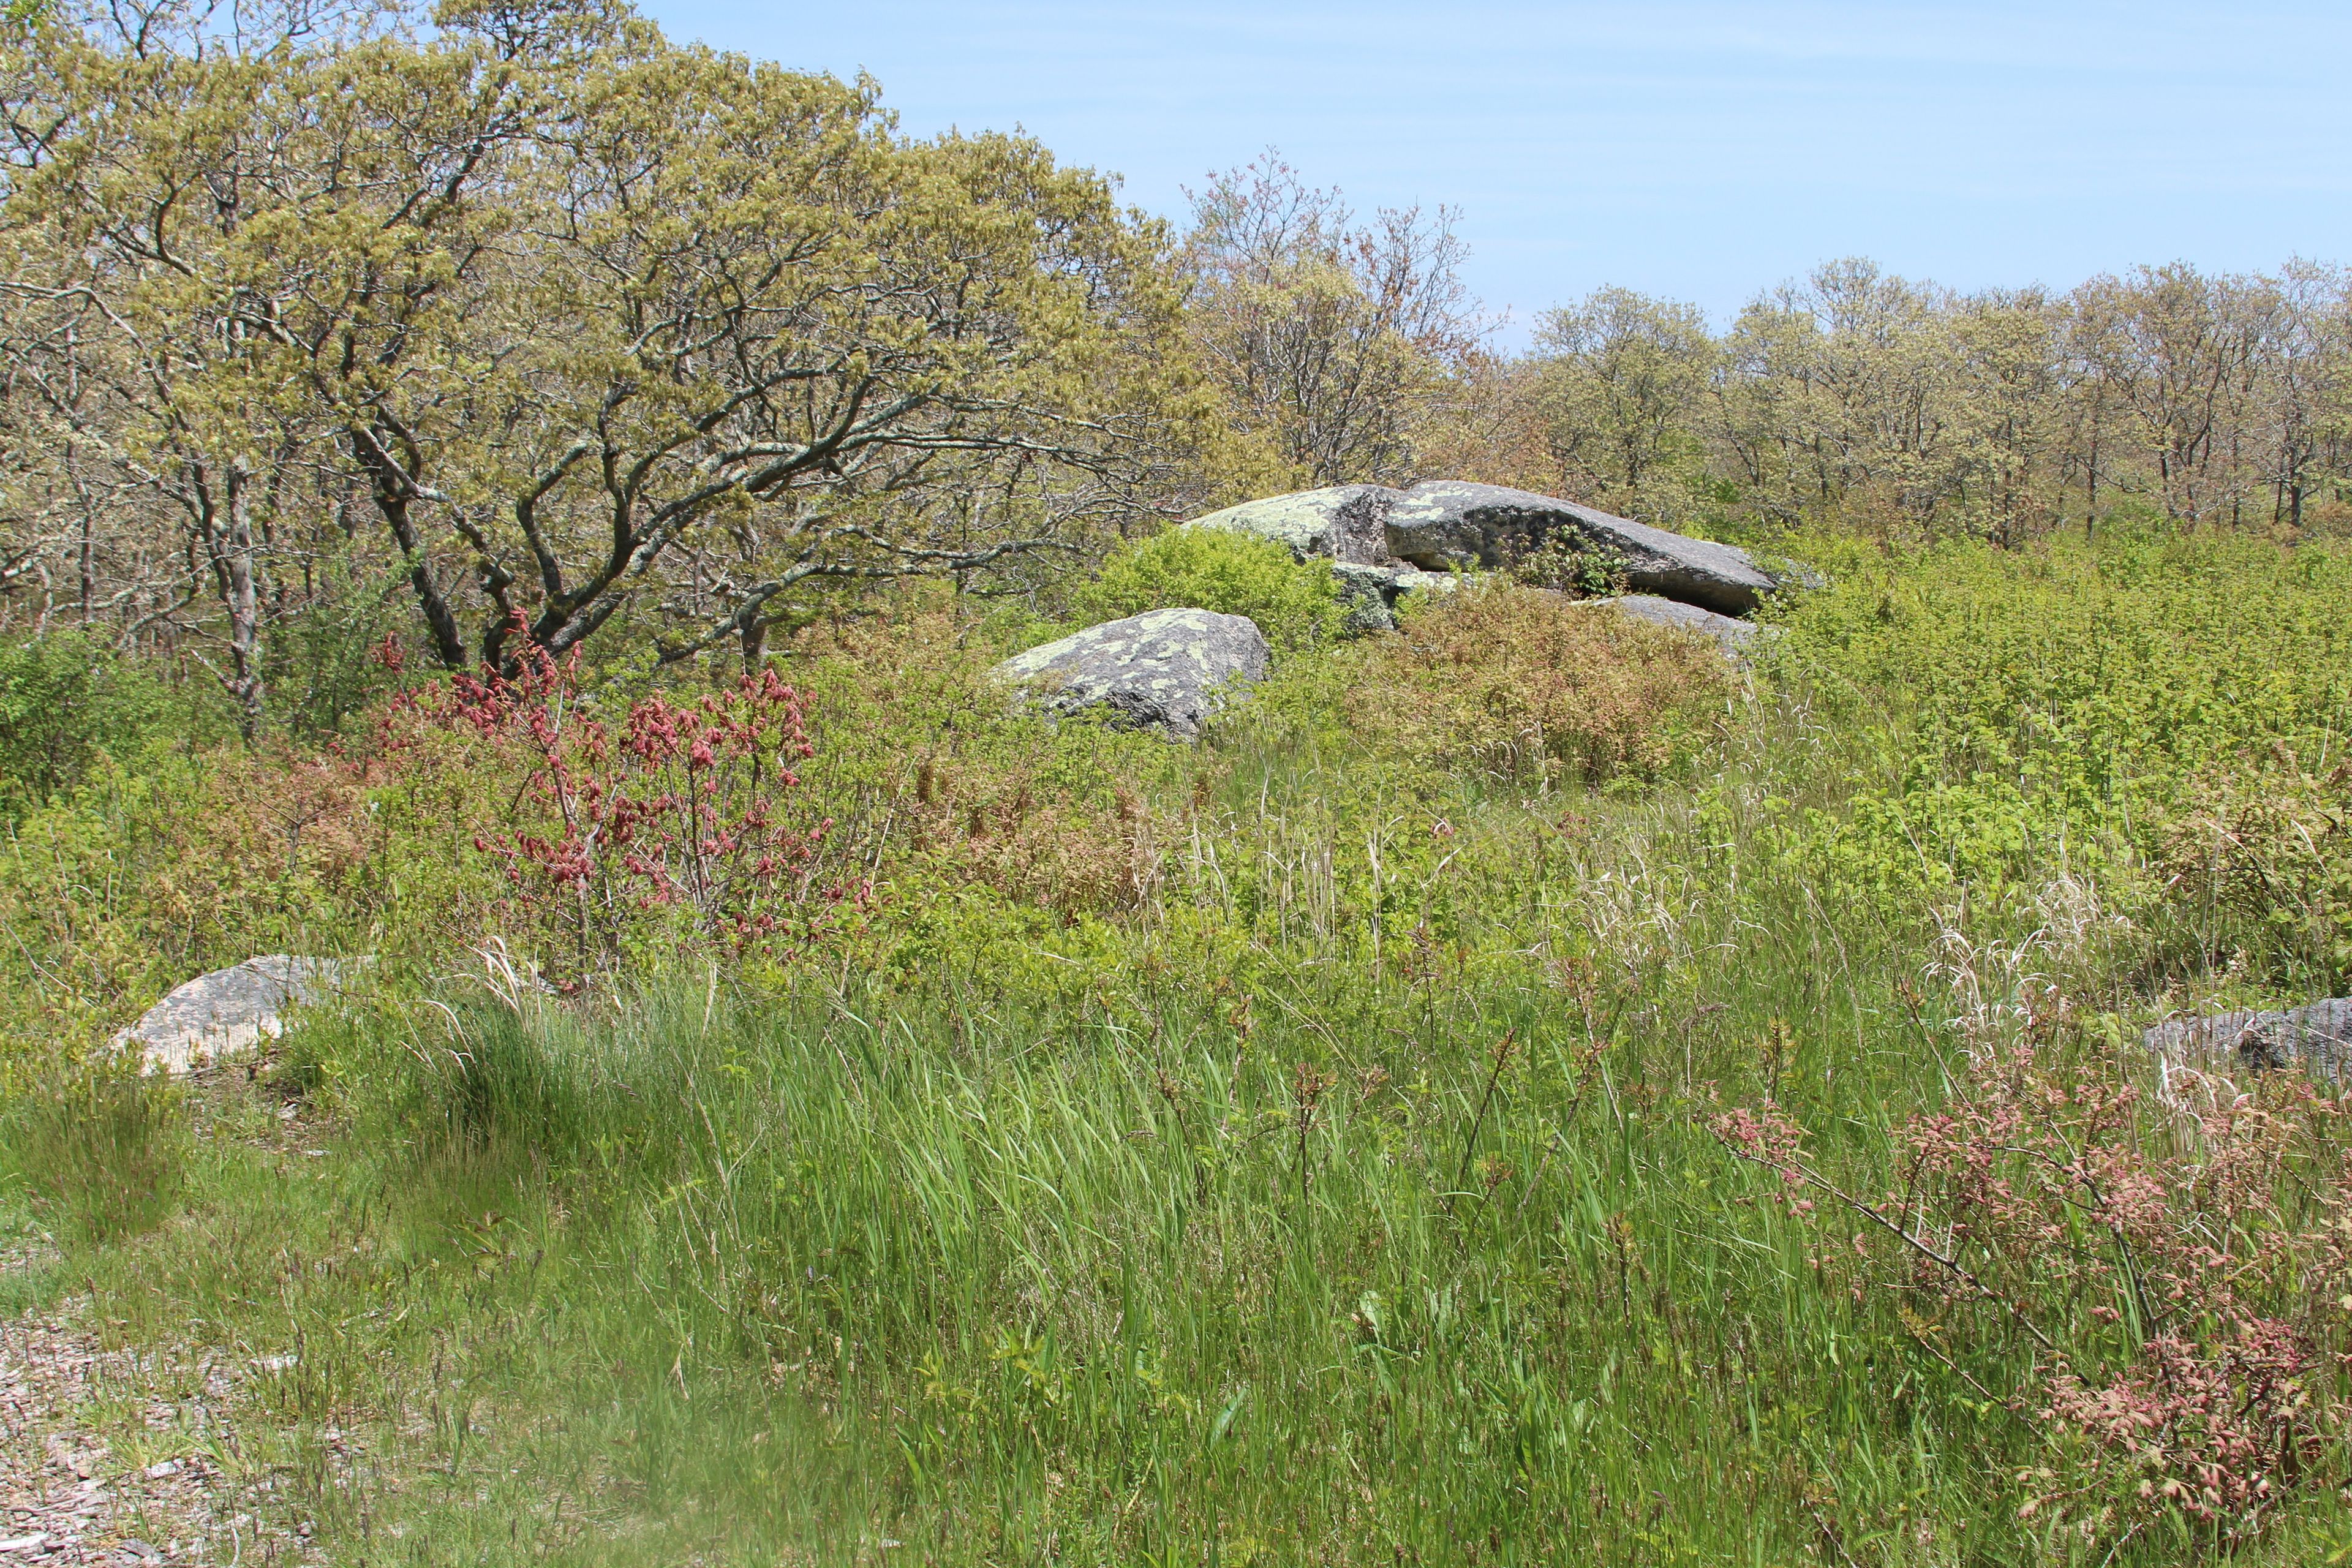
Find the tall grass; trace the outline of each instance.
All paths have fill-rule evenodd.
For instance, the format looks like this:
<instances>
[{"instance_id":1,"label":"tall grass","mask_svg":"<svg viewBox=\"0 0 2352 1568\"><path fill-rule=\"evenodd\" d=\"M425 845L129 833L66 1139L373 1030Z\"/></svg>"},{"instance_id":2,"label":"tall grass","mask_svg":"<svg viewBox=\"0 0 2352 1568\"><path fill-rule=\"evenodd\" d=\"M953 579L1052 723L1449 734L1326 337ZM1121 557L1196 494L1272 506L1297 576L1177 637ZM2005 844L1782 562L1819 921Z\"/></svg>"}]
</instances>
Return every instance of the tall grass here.
<instances>
[{"instance_id":1,"label":"tall grass","mask_svg":"<svg viewBox=\"0 0 2352 1568\"><path fill-rule=\"evenodd\" d=\"M410 1239L321 1285L300 1274L278 1336L359 1338L358 1363L387 1368L347 1401L435 1431L437 1457L508 1506L488 1518L594 1557L619 1546L565 1535L551 1493L668 1524L655 1537L749 1555L813 1547L826 1560L894 1539L936 1561L1790 1561L1837 1541L1902 1540L1900 1560L1936 1561L2010 1526L1990 1452L2014 1448L2001 1416L1956 1405L1948 1374L1891 1351L1885 1324L1815 1288L1804 1242L1695 1124L1706 1083L1833 1095L1843 1115L1874 1124L1931 1086L1890 984L1914 966L1901 943L1825 925L1792 882L1764 905L1691 874L1699 819L1676 805L1581 802L1615 823L1562 841L1553 812L1496 803L1435 838L1425 810L1383 816L1369 851L1329 807L1348 766L1271 752L1224 786L1254 825L1202 837L1194 907L1168 907L1120 969L1072 994L968 977L761 996L684 984L595 1021L523 996L401 1015L305 1046L353 1121L344 1151ZM432 1559L495 1547L472 1514L361 1493L430 1534ZM239 1294L211 1226L192 1229L164 1297ZM353 1326L361 1301L385 1318L415 1305L404 1332ZM1481 868L1465 890L1423 840ZM277 1224L266 1249L242 1267L283 1273ZM1504 927L1545 939L1531 952L1496 951Z\"/></svg>"},{"instance_id":2,"label":"tall grass","mask_svg":"<svg viewBox=\"0 0 2352 1568\"><path fill-rule=\"evenodd\" d=\"M22 1190L37 1220L72 1242L102 1243L122 1240L152 1227L173 1210L184 1173L185 1133L173 1090L116 1062L89 1070L53 1076L12 1100L0 1125L0 1177Z\"/></svg>"}]
</instances>

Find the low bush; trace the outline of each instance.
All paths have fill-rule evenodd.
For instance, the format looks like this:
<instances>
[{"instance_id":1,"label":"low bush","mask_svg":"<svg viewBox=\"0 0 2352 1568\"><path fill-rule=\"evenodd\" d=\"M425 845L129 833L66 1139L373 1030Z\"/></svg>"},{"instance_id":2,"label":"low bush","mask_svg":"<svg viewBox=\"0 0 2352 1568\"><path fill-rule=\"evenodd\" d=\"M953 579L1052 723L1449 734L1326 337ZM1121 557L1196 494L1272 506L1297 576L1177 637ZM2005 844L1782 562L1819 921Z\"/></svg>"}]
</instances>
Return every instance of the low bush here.
<instances>
[{"instance_id":1,"label":"low bush","mask_svg":"<svg viewBox=\"0 0 2352 1568\"><path fill-rule=\"evenodd\" d=\"M1628 592L1627 574L1622 561L1604 552L1580 547L1578 542L1566 535L1554 537L1507 563L1511 577L1525 585L1553 590L1580 598L1622 595Z\"/></svg>"},{"instance_id":2,"label":"low bush","mask_svg":"<svg viewBox=\"0 0 2352 1568\"><path fill-rule=\"evenodd\" d=\"M1195 608L1246 616L1255 622L1277 650L1295 651L1326 645L1337 637L1344 615L1330 564L1320 560L1297 563L1285 546L1248 534L1223 529L1179 528L1115 552L1105 563L1098 579L1080 592L1074 606L1089 620L1118 618L1162 608Z\"/></svg>"},{"instance_id":3,"label":"low bush","mask_svg":"<svg viewBox=\"0 0 2352 1568\"><path fill-rule=\"evenodd\" d=\"M2342 764L2315 777L2291 751L2282 749L2193 779L2172 809L2156 824L2152 865L2164 890L2158 912L2204 962L2247 966L2257 953L2337 994L2352 973L2352 766Z\"/></svg>"},{"instance_id":4,"label":"low bush","mask_svg":"<svg viewBox=\"0 0 2352 1568\"><path fill-rule=\"evenodd\" d=\"M1836 781L1834 805L1790 813L1780 832L1786 858L1828 898L1869 900L1884 909L1965 896L1973 909L2027 900L2060 874L2095 882L2151 942L2152 963L2183 979L2225 973L2263 987L2305 994L2335 983L2322 883L2297 881L2292 918L2270 890L2258 918L2243 900L2253 885L2224 866L2221 883L2190 863L2215 847L2211 817L2239 811L2250 788L2315 802L2291 777L2300 770L2323 782L2343 759L2352 723L2352 633L2339 609L2352 587L2352 552L2217 534L2051 542L2017 552L1962 542L1901 553L1816 540L1806 547L1833 581L1774 613L1783 633L1768 659L1771 681L1805 712L1815 767Z\"/></svg>"},{"instance_id":5,"label":"low bush","mask_svg":"<svg viewBox=\"0 0 2352 1568\"><path fill-rule=\"evenodd\" d=\"M896 909L948 890L983 889L1015 905L1044 908L1063 918L1133 907L1154 880L1162 813L1148 802L1151 782L1171 779L1189 766L1183 752L1149 735L1084 723L1048 724L1016 709L986 674L1003 647L949 602L912 595L882 616L807 628L791 649L806 691L817 755L803 771L809 789L835 821L829 849L839 862L882 885Z\"/></svg>"},{"instance_id":6,"label":"low bush","mask_svg":"<svg viewBox=\"0 0 2352 1568\"><path fill-rule=\"evenodd\" d=\"M362 582L281 619L271 633L266 672L278 725L296 742L315 743L363 732L380 703L399 687L399 673L386 668L377 654L387 636L394 636L409 606L386 584Z\"/></svg>"},{"instance_id":7,"label":"low bush","mask_svg":"<svg viewBox=\"0 0 2352 1568\"><path fill-rule=\"evenodd\" d=\"M831 824L797 801L798 767L814 753L803 725L803 697L770 670L690 700L657 690L634 700L608 724L583 700L575 668L534 649L517 676L465 677L404 693L386 716L382 740L382 796L409 805L399 823L423 852L444 832L497 873L498 889L478 912L487 929L515 943L568 990L629 962L656 962L688 946L714 946L781 957L814 935L850 889L818 882L817 851Z\"/></svg>"},{"instance_id":8,"label":"low bush","mask_svg":"<svg viewBox=\"0 0 2352 1568\"><path fill-rule=\"evenodd\" d=\"M2298 1488L2337 1485L2351 1415L2337 1374L2352 1347L2345 1286L2352 1277L2352 1174L2340 1102L2277 1079L2247 1092L2222 1079L2179 1073L2155 1097L2113 1059L2018 1041L1973 1052L1947 1104L1908 1119L1871 1168L1883 1173L1884 1191L1843 1180L1810 1149L1804 1130L1772 1104L1718 1115L1713 1126L1727 1148L1779 1175L1784 1204L1815 1236L1811 1262L1827 1288L1889 1301L1905 1331L1979 1392L2046 1436L2048 1459L2016 1477L2024 1495L2019 1512L2111 1547L2149 1531L2178 1545L2240 1546L2257 1536ZM2047 994L2026 1022L2045 1037L2064 1026L2063 1000Z\"/></svg>"},{"instance_id":9,"label":"low bush","mask_svg":"<svg viewBox=\"0 0 2352 1568\"><path fill-rule=\"evenodd\" d=\"M192 975L268 952L333 952L381 942L383 889L415 872L387 861L382 821L369 809L366 770L344 757L233 746L145 758L137 771L100 753L82 784L29 815L0 846L0 926L12 939L0 948L0 1083L78 1055Z\"/></svg>"},{"instance_id":10,"label":"low bush","mask_svg":"<svg viewBox=\"0 0 2352 1568\"><path fill-rule=\"evenodd\" d=\"M152 668L119 658L109 645L75 629L54 633L0 649L0 824L17 820L89 777L101 752L128 761L168 723L176 741L219 739L226 731L202 698L179 693Z\"/></svg>"},{"instance_id":11,"label":"low bush","mask_svg":"<svg viewBox=\"0 0 2352 1568\"><path fill-rule=\"evenodd\" d=\"M771 973L834 964L866 930L882 951L972 898L1009 926L1041 910L1062 921L1136 906L1155 878L1159 817L1136 781L1176 763L1162 742L1084 724L1050 725L1020 711L986 678L1001 642L946 600L915 592L871 615L808 626L778 651L794 680L769 669L702 689L684 684L629 693L615 680L587 689L572 667L539 659L509 679L460 676L412 689L390 706L366 773L381 842L372 917L378 949L445 954L496 942L562 990L704 960Z\"/></svg>"}]
</instances>

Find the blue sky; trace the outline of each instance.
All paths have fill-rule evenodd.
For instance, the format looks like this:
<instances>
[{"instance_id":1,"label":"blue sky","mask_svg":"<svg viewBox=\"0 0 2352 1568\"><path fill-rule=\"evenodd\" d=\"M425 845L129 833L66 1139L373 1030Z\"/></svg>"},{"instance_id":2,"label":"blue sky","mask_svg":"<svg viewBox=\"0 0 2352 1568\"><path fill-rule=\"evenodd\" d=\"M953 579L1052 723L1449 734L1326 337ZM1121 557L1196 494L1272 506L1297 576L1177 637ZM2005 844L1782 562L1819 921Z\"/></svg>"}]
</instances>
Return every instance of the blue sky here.
<instances>
[{"instance_id":1,"label":"blue sky","mask_svg":"<svg viewBox=\"0 0 2352 1568\"><path fill-rule=\"evenodd\" d=\"M1067 160L1122 174L1129 201L1173 216L1203 174L1276 145L1313 184L1339 185L1359 207L1446 203L1460 206L1475 290L1519 320L1609 282L1694 301L1726 318L1756 291L1839 255L1869 255L1891 269L1961 287L2073 283L2095 272L2177 258L2234 271L2270 268L2291 255L2352 261L2352 4L1309 4L1081 5L1060 0L868 0L784 6L738 0L647 0L668 32L804 68L877 75L906 130L1026 128Z\"/></svg>"}]
</instances>

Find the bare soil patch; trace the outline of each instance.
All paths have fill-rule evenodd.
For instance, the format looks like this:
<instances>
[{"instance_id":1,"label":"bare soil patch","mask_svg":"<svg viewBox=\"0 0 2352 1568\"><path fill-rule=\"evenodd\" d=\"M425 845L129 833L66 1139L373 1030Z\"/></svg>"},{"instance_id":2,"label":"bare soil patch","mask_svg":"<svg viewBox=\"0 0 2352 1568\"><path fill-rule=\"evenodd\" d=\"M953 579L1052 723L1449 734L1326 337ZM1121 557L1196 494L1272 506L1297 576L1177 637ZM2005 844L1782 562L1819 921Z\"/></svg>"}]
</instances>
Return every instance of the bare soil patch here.
<instances>
[{"instance_id":1,"label":"bare soil patch","mask_svg":"<svg viewBox=\"0 0 2352 1568\"><path fill-rule=\"evenodd\" d=\"M288 1521L282 1501L272 1507L276 1479L247 1467L236 1432L245 1370L215 1352L186 1347L108 1349L71 1305L0 1321L0 1568L22 1564L102 1564L109 1568L151 1568L157 1564L276 1564L318 1562L302 1521ZM0 1257L0 1272L37 1267L44 1259L21 1253Z\"/></svg>"}]
</instances>

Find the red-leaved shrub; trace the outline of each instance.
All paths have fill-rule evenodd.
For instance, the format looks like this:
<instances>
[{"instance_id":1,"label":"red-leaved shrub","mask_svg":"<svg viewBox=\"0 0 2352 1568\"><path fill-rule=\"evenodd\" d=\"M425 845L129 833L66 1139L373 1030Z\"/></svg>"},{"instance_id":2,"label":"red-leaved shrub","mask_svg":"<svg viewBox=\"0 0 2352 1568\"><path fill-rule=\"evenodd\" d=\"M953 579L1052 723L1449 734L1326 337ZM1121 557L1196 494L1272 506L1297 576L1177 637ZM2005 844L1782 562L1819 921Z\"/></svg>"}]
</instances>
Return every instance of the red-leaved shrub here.
<instances>
[{"instance_id":1,"label":"red-leaved shrub","mask_svg":"<svg viewBox=\"0 0 2352 1568\"><path fill-rule=\"evenodd\" d=\"M868 894L861 885L822 884L815 854L833 823L790 809L801 782L794 767L813 756L801 695L770 670L691 700L656 692L632 701L615 726L595 717L581 698L575 661L560 662L533 647L514 675L452 675L445 683L404 692L385 721L383 752L393 770L438 772L459 802L451 826L466 847L499 867L508 894L494 914L501 939L523 943L564 989L653 943L699 941L784 957L825 927L827 911Z\"/></svg>"}]
</instances>

